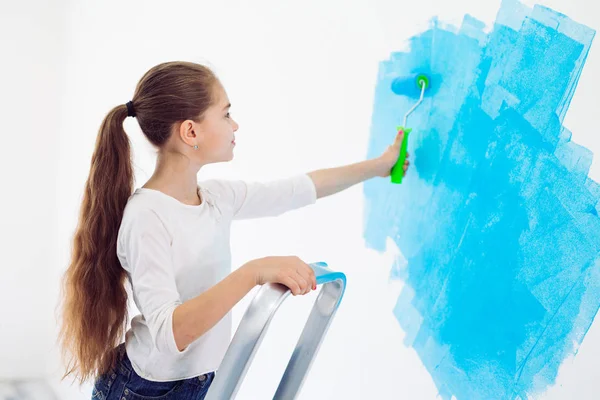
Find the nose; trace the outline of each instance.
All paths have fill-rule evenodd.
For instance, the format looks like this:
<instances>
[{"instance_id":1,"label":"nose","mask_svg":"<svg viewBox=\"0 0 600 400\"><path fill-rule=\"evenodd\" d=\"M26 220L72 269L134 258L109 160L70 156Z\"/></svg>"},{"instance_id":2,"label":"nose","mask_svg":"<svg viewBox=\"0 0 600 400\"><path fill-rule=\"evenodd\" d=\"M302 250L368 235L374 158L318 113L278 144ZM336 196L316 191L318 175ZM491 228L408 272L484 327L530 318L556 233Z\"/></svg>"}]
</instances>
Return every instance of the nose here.
<instances>
[{"instance_id":1,"label":"nose","mask_svg":"<svg viewBox=\"0 0 600 400\"><path fill-rule=\"evenodd\" d=\"M232 120L233 124L233 130L234 132L238 130L239 128L239 127L238 123L234 120Z\"/></svg>"}]
</instances>

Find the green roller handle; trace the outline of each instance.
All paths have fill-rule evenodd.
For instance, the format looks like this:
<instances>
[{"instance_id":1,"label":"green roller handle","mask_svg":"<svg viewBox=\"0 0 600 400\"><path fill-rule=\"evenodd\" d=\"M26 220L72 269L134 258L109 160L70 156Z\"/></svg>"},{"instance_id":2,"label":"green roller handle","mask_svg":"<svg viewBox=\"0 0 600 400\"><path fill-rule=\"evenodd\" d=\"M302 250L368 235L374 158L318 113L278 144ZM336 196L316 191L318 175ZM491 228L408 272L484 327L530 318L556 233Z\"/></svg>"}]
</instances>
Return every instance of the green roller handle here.
<instances>
[{"instance_id":1,"label":"green roller handle","mask_svg":"<svg viewBox=\"0 0 600 400\"><path fill-rule=\"evenodd\" d=\"M399 157L396 163L393 167L391 171L391 183L401 184L403 179L404 172L403 167L406 158L407 150L407 145L409 133L413 130L410 128L398 127L397 132L404 131L404 134L401 146Z\"/></svg>"}]
</instances>

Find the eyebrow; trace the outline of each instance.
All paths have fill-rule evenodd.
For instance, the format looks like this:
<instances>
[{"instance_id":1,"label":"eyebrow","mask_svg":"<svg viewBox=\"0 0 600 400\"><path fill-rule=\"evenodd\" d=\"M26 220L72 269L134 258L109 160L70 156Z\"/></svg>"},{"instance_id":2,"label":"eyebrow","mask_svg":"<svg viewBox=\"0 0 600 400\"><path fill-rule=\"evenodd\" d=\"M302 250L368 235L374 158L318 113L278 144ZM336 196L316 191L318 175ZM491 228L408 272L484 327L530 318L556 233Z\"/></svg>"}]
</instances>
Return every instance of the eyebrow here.
<instances>
[{"instance_id":1,"label":"eyebrow","mask_svg":"<svg viewBox=\"0 0 600 400\"><path fill-rule=\"evenodd\" d=\"M231 107L231 103L227 104L224 108L224 110Z\"/></svg>"}]
</instances>

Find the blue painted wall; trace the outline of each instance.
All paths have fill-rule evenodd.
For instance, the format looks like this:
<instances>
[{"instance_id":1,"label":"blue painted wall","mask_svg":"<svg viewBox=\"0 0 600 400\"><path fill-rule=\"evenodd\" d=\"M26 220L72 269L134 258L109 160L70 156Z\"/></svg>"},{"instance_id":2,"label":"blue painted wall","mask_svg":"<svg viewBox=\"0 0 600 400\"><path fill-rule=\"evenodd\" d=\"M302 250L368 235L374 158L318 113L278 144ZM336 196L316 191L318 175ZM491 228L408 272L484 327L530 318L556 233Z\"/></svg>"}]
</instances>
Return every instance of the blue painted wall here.
<instances>
[{"instance_id":1,"label":"blue painted wall","mask_svg":"<svg viewBox=\"0 0 600 400\"><path fill-rule=\"evenodd\" d=\"M423 104L409 117L408 126L413 128L408 147L412 164L401 186L382 179L365 182L365 239L368 246L384 252L386 238L392 238L405 257L394 265L392 278L406 281L394 312L406 335L405 344L415 349L445 399L481 399L518 398L540 392L554 382L560 363L577 349L600 307L600 220L598 216L599 185L587 177L593 153L571 141L571 134L562 124L590 48L595 32L546 7L535 6L532 10L515 1L504 1L492 31L486 35L483 24L467 15L461 27L454 29L432 20L432 29L410 39L411 51L392 54L389 60L381 62L375 95L368 157L380 155L395 134L395 130L420 94L404 85L393 85L395 79L426 71L433 79Z\"/></svg>"}]
</instances>

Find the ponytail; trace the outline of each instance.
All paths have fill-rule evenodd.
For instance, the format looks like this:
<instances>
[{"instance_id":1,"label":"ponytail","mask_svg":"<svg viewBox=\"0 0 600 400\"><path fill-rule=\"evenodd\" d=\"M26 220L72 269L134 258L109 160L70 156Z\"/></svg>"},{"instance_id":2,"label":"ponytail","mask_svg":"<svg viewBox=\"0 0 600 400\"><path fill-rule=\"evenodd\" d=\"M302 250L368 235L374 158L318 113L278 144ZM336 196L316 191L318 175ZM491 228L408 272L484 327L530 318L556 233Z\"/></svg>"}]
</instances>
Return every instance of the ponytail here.
<instances>
[{"instance_id":1,"label":"ponytail","mask_svg":"<svg viewBox=\"0 0 600 400\"><path fill-rule=\"evenodd\" d=\"M83 196L78 223L74 236L70 264L63 277L62 318L59 339L68 366L62 379L74 373L82 383L93 377L108 372L116 363L117 355L114 349L123 339L127 323L127 295L125 287L126 274L119 263L116 250L117 236L125 206L133 190L134 181L129 140L123 128L123 123L128 113L126 105L120 105L111 110L105 118L99 131Z\"/></svg>"}]
</instances>

